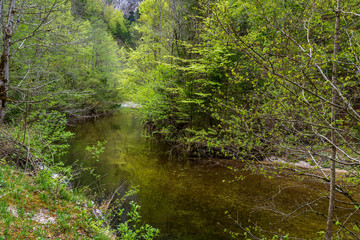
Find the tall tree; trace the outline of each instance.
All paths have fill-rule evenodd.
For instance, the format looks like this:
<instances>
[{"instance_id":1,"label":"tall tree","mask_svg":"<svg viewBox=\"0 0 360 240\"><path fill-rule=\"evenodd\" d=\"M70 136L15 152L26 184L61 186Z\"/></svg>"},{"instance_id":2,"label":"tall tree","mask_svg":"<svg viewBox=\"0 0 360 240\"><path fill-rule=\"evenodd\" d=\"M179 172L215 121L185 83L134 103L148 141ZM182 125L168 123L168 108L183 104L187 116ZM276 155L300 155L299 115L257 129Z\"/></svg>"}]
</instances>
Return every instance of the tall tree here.
<instances>
[{"instance_id":1,"label":"tall tree","mask_svg":"<svg viewBox=\"0 0 360 240\"><path fill-rule=\"evenodd\" d=\"M111 110L120 100L117 80L119 68L118 48L115 41L106 30L106 25L102 19L95 16L102 15L104 8L102 3L96 0L87 2L84 8L88 17L94 12L90 20L73 16L70 1L62 0L41 1L35 0L24 1L2 1L2 12L1 17L2 21L1 48L2 57L1 66L3 74L0 82L5 91L1 91L4 99L1 103L1 121L5 121L5 113L10 117L18 117L23 113L40 109L55 109L65 113L69 116L79 118ZM15 8L14 12L10 8Z\"/></svg>"},{"instance_id":2,"label":"tall tree","mask_svg":"<svg viewBox=\"0 0 360 240\"><path fill-rule=\"evenodd\" d=\"M227 75L240 80L251 80L242 75L240 69L250 63L265 81L266 91L256 91L249 99L255 100L245 105L234 97L228 102L224 95L218 103L232 114L220 117L221 121L219 132L224 133L214 141L227 152L232 152L238 157L245 153L258 151L262 156L281 155L287 160L294 159L309 161L321 169L324 162L330 162L331 174L327 175L324 170L319 174L310 171L309 175L323 180L329 184L328 193L329 203L327 215L326 238L330 239L333 233L332 228L336 214L334 210L335 191L348 198L348 204L357 206L356 194L350 195L351 189L336 182L336 166L343 168L350 168L356 176L359 163L359 154L357 146L359 140L354 123L360 119L357 109L356 90L348 88L358 79L356 72L358 61L354 53L360 50L354 46L359 40L354 31L359 20L353 13L357 7L356 2L350 1L346 4L347 11L342 10L340 1L336 1L336 11L330 11L334 4L324 1L311 3L307 1L289 1L285 2L275 1L237 1L230 3L226 1L220 1L209 7L210 15L206 20L207 25L207 39L239 53L249 59L249 63L236 64ZM356 234L341 223L340 226L351 234ZM253 147L246 149L249 138L252 139ZM341 12L346 12L348 16L341 18ZM237 20L244 19L245 25ZM226 142L226 135L231 140ZM236 132L246 133L240 135ZM217 109L215 114L219 116Z\"/></svg>"},{"instance_id":3,"label":"tall tree","mask_svg":"<svg viewBox=\"0 0 360 240\"><path fill-rule=\"evenodd\" d=\"M21 15L16 14L19 10L20 14L24 9L16 9L16 0L11 0L7 5L4 0L0 0L0 23L2 35L2 52L0 60L0 99L1 103L0 110L0 124L4 122L5 115L6 111L6 107L8 99L8 93L10 70L11 47L12 43L12 39L21 19ZM15 17L19 18L15 21Z\"/></svg>"},{"instance_id":4,"label":"tall tree","mask_svg":"<svg viewBox=\"0 0 360 240\"><path fill-rule=\"evenodd\" d=\"M306 171L295 169L297 173L321 179L327 184L328 211L319 213L327 218L327 238L331 237L333 224L338 212L334 208L336 192L347 198L347 204L354 205L355 209L351 216L358 210L357 193L350 194L351 188L336 181L336 168L352 169L351 176L345 180L351 185L357 186L359 155L358 149L359 131L355 123L359 121L358 102L360 91L358 81L359 61L359 42L358 25L360 20L356 1L348 0L342 10L340 1L263 1L235 0L201 1L197 7L197 16L191 15L182 16L185 22L197 27L201 42L195 39L177 38L179 34L176 21L171 22L171 6L158 8L154 1L144 1L143 7L148 10L143 13L138 27L142 32L142 44L129 57L132 66L140 66L128 71L128 78L142 87L147 86L144 103L144 107L160 132L186 146L195 145L202 149L206 146L212 155L218 153L247 161L249 169L255 169L252 160L268 159L274 156L281 157L286 163L304 161L314 166ZM356 235L348 226L350 218L340 223L341 229ZM150 97L164 104L153 104L151 108L145 108ZM140 63L136 61L143 55L152 60ZM331 166L331 175L324 170L324 166ZM307 205L309 213L315 210ZM160 24L160 16L166 16ZM181 49L175 55L173 49ZM318 173L312 168L320 168ZM158 42L162 47L160 52Z\"/></svg>"},{"instance_id":5,"label":"tall tree","mask_svg":"<svg viewBox=\"0 0 360 240\"><path fill-rule=\"evenodd\" d=\"M48 18L53 12L64 6L62 1L55 0L44 4L36 1L16 0L4 1L6 0L1 0L0 4L1 8L0 20L1 32L2 32L1 39L2 44L0 64L0 99L1 103L0 116L0 123L4 123L7 104L9 100L8 95L10 80L10 62L16 53L22 49L28 40L52 30L47 25L52 21ZM27 29L27 32L22 30Z\"/></svg>"},{"instance_id":6,"label":"tall tree","mask_svg":"<svg viewBox=\"0 0 360 240\"><path fill-rule=\"evenodd\" d=\"M336 168L337 150L336 146L337 144L336 121L336 114L337 94L336 87L337 89L338 66L338 59L337 59L339 51L340 24L341 6L341 0L337 0L336 15L335 27L334 42L333 60L332 77L332 84L333 86L332 91L331 122L332 127L331 131L332 151L331 161L331 165L329 197L329 206L327 222L326 236L327 240L331 240L332 236L333 214L335 206L335 199L336 177Z\"/></svg>"}]
</instances>

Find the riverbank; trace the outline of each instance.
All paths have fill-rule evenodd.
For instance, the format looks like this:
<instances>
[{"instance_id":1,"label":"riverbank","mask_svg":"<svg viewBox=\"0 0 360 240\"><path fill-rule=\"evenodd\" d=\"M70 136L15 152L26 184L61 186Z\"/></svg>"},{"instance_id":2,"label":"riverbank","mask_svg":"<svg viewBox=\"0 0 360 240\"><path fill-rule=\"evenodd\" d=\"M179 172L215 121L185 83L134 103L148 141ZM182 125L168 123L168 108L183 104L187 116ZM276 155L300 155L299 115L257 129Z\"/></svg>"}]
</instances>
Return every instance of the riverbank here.
<instances>
[{"instance_id":1,"label":"riverbank","mask_svg":"<svg viewBox=\"0 0 360 240\"><path fill-rule=\"evenodd\" d=\"M26 135L18 125L5 125L0 127L0 239L114 239L114 235L108 226L104 225L104 219L97 218L93 212L99 212L99 207L86 197L84 193L78 189L72 188L69 181L74 177L70 167L65 167L60 163L54 164L55 157L60 157L67 147L65 140L72 135L64 130L60 124L56 124L51 128L46 125L51 121L46 120L40 124L34 124L27 128Z\"/></svg>"},{"instance_id":2,"label":"riverbank","mask_svg":"<svg viewBox=\"0 0 360 240\"><path fill-rule=\"evenodd\" d=\"M142 223L138 212L139 206L134 202L130 202L132 208L130 212L125 212L123 217L120 208L112 209L108 206L111 200L103 200L104 204L96 204L91 199L87 185L78 186L76 182L74 186L75 175L85 170L78 162L75 171L73 164L64 164L64 156L69 147L68 141L74 135L65 129L66 120L56 113L42 116L39 120L26 125L0 125L0 239L123 239L123 236L132 236L134 240L138 235L147 235L150 240L158 234L158 230ZM114 214L121 216L123 220L112 226L111 219ZM127 200L129 194L120 196L123 201ZM87 157L82 159L86 161Z\"/></svg>"},{"instance_id":3,"label":"riverbank","mask_svg":"<svg viewBox=\"0 0 360 240\"><path fill-rule=\"evenodd\" d=\"M0 211L0 237L7 239L115 239L115 234L104 223L104 219L96 218L93 212L99 211L97 206L93 202L86 198L84 194L76 190L72 190L58 178L54 178L51 170L47 169L42 170L36 173L23 170L10 165L3 160L0 163L0 196L1 200Z\"/></svg>"}]
</instances>

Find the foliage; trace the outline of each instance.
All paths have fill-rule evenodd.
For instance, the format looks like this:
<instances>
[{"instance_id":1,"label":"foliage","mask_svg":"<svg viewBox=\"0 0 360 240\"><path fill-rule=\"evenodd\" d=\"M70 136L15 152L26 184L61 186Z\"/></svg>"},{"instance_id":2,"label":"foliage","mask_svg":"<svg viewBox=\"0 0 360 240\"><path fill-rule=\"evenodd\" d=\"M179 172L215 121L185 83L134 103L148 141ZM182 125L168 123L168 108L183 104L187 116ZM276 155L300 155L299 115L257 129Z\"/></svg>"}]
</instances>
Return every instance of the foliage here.
<instances>
[{"instance_id":1,"label":"foliage","mask_svg":"<svg viewBox=\"0 0 360 240\"><path fill-rule=\"evenodd\" d=\"M118 79L120 64L118 53L119 49L117 43L106 29L106 24L103 19L102 14L104 10L101 1L86 1L86 11L90 13L99 12L99 16L93 14L91 19L81 18L73 15L76 8L73 4L73 12L69 1L56 1L53 7L54 1L40 4L34 0L26 2L31 8L24 6L26 10L22 13L18 11L26 20L20 23L12 38L12 49L9 88L9 106L7 112L7 120L19 118L23 113L29 114L40 109L57 110L74 119L90 117L113 111L121 100ZM34 36L32 36L38 25L40 31ZM43 11L49 14L43 17ZM82 12L83 16L89 16ZM82 4L80 0L78 4Z\"/></svg>"},{"instance_id":2,"label":"foliage","mask_svg":"<svg viewBox=\"0 0 360 240\"><path fill-rule=\"evenodd\" d=\"M3 59L9 59L10 70L9 79L6 83L1 77L1 85L6 84L6 92L7 100L6 117L8 125L1 126L1 146L5 147L1 152L9 162L12 160L27 169L29 165L38 174L32 178L2 163L1 168L2 184L18 175L20 177L7 188L1 187L3 203L1 229L8 229L0 234L5 238L45 238L108 239L114 237L110 230L104 227L102 220L94 220L91 209L94 205L77 193L78 189L71 190L70 182L74 174L71 168L64 165L62 158L67 151L68 141L73 134L66 129L69 120L88 118L115 111L121 101L120 85L118 80L121 67L121 52L117 40L121 40L125 44L131 44L131 34L128 23L119 11L104 6L101 0L84 0L74 1L58 0L43 2L35 0L25 1L17 1L13 11L10 1L1 2L1 13L7 16L0 24L2 30L12 22L11 18L19 19L10 38L10 55L5 50L5 43L8 36L4 31L0 32L1 42L0 50L4 57L0 58L3 65ZM55 219L56 223L38 224L31 220L34 214L41 215L43 210L50 214L51 219ZM92 156L98 159L103 147L100 143L97 147L89 147ZM22 215L18 220L7 207L21 211ZM14 192L16 206L10 206L8 197ZM6 107L0 107L2 111Z\"/></svg>"},{"instance_id":3,"label":"foliage","mask_svg":"<svg viewBox=\"0 0 360 240\"><path fill-rule=\"evenodd\" d=\"M2 161L0 168L1 196L0 213L1 217L0 224L2 230L0 234L0 239L18 239L49 238L66 239L70 238L83 239L108 239L112 236L108 229L101 227L101 221L97 221L92 215L91 207L94 207L92 202L87 200L82 194L66 189L68 187L60 182L59 179L53 177L51 173L44 169L39 174L35 179Z\"/></svg>"},{"instance_id":4,"label":"foliage","mask_svg":"<svg viewBox=\"0 0 360 240\"><path fill-rule=\"evenodd\" d=\"M98 141L96 145L86 147L86 151L90 153L91 154L91 158L95 159L97 162L100 161L100 154L104 152L105 148L104 146L107 142L106 140L102 142Z\"/></svg>"},{"instance_id":5,"label":"foliage","mask_svg":"<svg viewBox=\"0 0 360 240\"><path fill-rule=\"evenodd\" d=\"M40 160L48 164L54 165L54 161L59 159L66 154L68 146L68 141L73 135L72 133L66 130L66 125L67 121L64 115L56 111L47 112L44 110L39 112L33 112L25 119L14 125L12 131L14 140L28 147L28 149L32 149L32 158L35 160Z\"/></svg>"},{"instance_id":6,"label":"foliage","mask_svg":"<svg viewBox=\"0 0 360 240\"><path fill-rule=\"evenodd\" d=\"M246 162L247 169L271 175L277 172L276 168L264 167L259 169L253 162L279 157L288 164L292 162L305 162L313 164L308 170L294 170L300 174L315 177L327 183L331 179L323 170L320 174L313 169L336 164L338 168L350 170L352 176L343 180L354 185L350 187L345 184L335 183L337 192L346 198L348 204L358 206L358 196L351 188L357 184L359 157L358 145L359 139L357 123L360 119L358 99L358 64L359 40L358 29L359 19L357 2L351 0L343 3L341 12L337 12L333 1L257 1L240 0L194 1L181 1L181 6L171 1L144 0L140 6L140 18L135 30L142 34L136 49L128 52L127 69L123 70L123 83L127 85L132 97L142 104L142 110L151 132L157 134L178 146L186 153L237 159ZM338 51L333 37L338 34L340 39L340 46ZM339 19L339 30L335 28L335 19ZM359 234L343 226L343 231Z\"/></svg>"},{"instance_id":7,"label":"foliage","mask_svg":"<svg viewBox=\"0 0 360 240\"><path fill-rule=\"evenodd\" d=\"M127 215L129 219L124 222L119 224L117 229L120 233L121 239L131 240L138 239L144 239L148 240L153 239L159 234L159 230L147 224L145 224L145 225L141 223L141 218L139 214L139 212L140 206L134 202L132 201L130 202L131 208L130 212ZM119 214L120 216L123 212L123 209Z\"/></svg>"},{"instance_id":8,"label":"foliage","mask_svg":"<svg viewBox=\"0 0 360 240\"><path fill-rule=\"evenodd\" d=\"M121 11L114 9L111 5L110 7L109 5L105 7L104 14L104 19L107 23L110 31L115 38L121 40L123 44L128 44L132 47L132 41L131 30L129 22L125 19Z\"/></svg>"},{"instance_id":9,"label":"foliage","mask_svg":"<svg viewBox=\"0 0 360 240\"><path fill-rule=\"evenodd\" d=\"M108 221L106 217L93 216L94 212L98 213L98 206L88 199L85 193L86 188L80 189L71 187L71 183L74 179L74 172L71 166L65 166L61 160L61 156L66 153L68 145L66 140L73 135L64 129L66 122L64 116L56 112L47 113L44 111L28 119L31 124L12 127L13 136L3 129L1 136L7 135L10 141L14 143L12 148L28 150L24 162L32 166L33 174L29 174L22 169L18 169L10 166L17 156L13 155L6 161L2 159L0 167L0 193L3 203L2 218L4 222L0 221L0 227L3 223L9 231L2 232L0 236L7 238L26 238L50 236L62 239L68 238L87 239L106 239L115 238L115 233L107 225ZM158 230L148 225L142 225L139 213L139 206L131 202L132 210L128 215L129 219L125 222L118 225L117 230L130 239L152 239L158 235ZM104 150L105 141L86 148L93 158L99 161L100 155ZM123 195L123 200L136 193L136 189ZM6 153L14 151L9 148ZM26 127L26 131L20 129ZM125 210L121 209L120 214ZM6 127L10 129L11 125ZM18 138L14 139L17 134Z\"/></svg>"},{"instance_id":10,"label":"foliage","mask_svg":"<svg viewBox=\"0 0 360 240\"><path fill-rule=\"evenodd\" d=\"M6 113L7 121L11 122L17 149L26 149L23 159L27 161L41 159L51 165L66 152L66 141L72 135L65 130L66 118L87 118L114 111L118 106L123 94L142 105L141 110L151 133L172 142L185 153L230 158L245 161L247 169L267 174L279 173L277 168L258 168L253 162L279 156L289 167L300 161L313 164L307 171L294 169L298 174L311 176L331 184L329 199L333 198L335 189L343 197L340 201L355 207L354 215L359 207L358 195L354 189L359 183L359 106L359 13L359 6L355 0L345 1L336 8L332 1L280 0L259 1L235 0L194 1L144 0L140 6L138 22L130 24L121 13L99 0L47 1L16 1L17 10L12 10L14 1L1 2L1 28L2 52L0 77L1 113ZM137 205L133 205L132 219L119 227L130 235L157 234L152 228L138 226ZM347 170L349 176L337 183L335 166ZM358 230L349 230L350 220L334 222L357 237ZM97 158L103 147L100 143L97 147L87 149ZM323 166L332 166L331 177L323 170ZM334 219L329 210L329 227ZM327 230L327 239L332 231ZM138 228L130 229L131 224Z\"/></svg>"}]
</instances>

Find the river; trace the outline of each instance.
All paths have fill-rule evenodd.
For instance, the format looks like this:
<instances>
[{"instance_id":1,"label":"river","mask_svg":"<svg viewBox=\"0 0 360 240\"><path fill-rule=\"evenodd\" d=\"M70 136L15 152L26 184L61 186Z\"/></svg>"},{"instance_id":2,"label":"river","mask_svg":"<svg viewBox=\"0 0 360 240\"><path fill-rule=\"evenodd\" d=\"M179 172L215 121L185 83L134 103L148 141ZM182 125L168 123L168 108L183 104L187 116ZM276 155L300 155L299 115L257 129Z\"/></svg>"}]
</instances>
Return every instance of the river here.
<instances>
[{"instance_id":1,"label":"river","mask_svg":"<svg viewBox=\"0 0 360 240\"><path fill-rule=\"evenodd\" d=\"M302 181L289 177L277 177L270 179L243 171L237 172L231 171L219 164L206 165L198 164L192 160L172 160L168 158L170 148L142 135L142 127L141 122L135 111L125 111L115 115L82 123L71 129L75 133L75 137L71 142L71 150L68 157L70 162L79 161L86 167L94 168L96 173L102 177L97 182L92 175L83 174L80 179L79 185L89 185L96 190L103 189L108 193L122 185L124 191L132 186L139 186L140 191L135 198L141 206L141 213L143 221L161 230L161 239L187 239L191 240L232 239L225 229L243 233L242 227L257 226L269 231L268 236L272 235L271 231L275 232L281 228L284 234L297 237L313 239L317 232L325 229L325 222L323 218L311 213L305 213L295 218L289 218L286 222L282 216L269 209L291 212L300 204L310 201L318 197L308 190L313 187L314 182ZM99 161L90 157L85 148L106 139L105 150L100 156ZM240 174L244 176L244 180L233 181ZM273 197L280 189L286 187L279 196ZM326 211L325 203L318 211ZM241 234L238 239L244 238Z\"/></svg>"}]
</instances>

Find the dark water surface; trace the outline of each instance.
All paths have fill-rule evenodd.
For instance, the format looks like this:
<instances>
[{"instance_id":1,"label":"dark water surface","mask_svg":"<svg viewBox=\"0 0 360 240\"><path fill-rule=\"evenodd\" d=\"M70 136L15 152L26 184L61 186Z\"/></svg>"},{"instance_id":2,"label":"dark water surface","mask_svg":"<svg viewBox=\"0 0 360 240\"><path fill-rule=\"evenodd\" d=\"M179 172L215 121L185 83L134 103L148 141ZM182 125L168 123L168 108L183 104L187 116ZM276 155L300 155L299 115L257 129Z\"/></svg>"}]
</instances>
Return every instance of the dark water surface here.
<instances>
[{"instance_id":1,"label":"dark water surface","mask_svg":"<svg viewBox=\"0 0 360 240\"><path fill-rule=\"evenodd\" d=\"M257 225L269 231L276 231L280 228L291 236L312 239L318 231L324 230L325 222L323 218L314 214L303 214L295 219L289 218L287 222L282 222L283 218L269 209L277 209L288 213L294 210L297 204L318 198L310 193L309 186L313 184L285 177L281 178L267 179L261 176L244 172L240 173L246 176L244 180L230 183L239 173L235 173L219 165L202 167L190 161L176 161L167 159L169 147L162 145L142 136L142 125L135 112L124 112L94 121L85 122L72 129L75 134L75 138L71 143L70 161L78 160L84 162L84 166L94 168L96 173L102 176L100 183L108 191L114 190L122 184L126 189L133 185L139 186L140 191L135 198L141 206L141 213L145 222L160 229L162 239L189 239L193 240L226 239L231 239L230 235L224 232L225 228L238 232L243 233L240 225L244 227ZM107 140L105 152L101 154L99 162L90 158L85 150L85 146L91 146L103 140ZM81 179L81 184L95 186L93 177L84 174ZM284 189L278 197L270 198L282 188L294 185L298 186ZM319 210L326 211L325 205ZM231 220L225 212L232 216ZM244 239L241 235L237 239Z\"/></svg>"}]
</instances>

